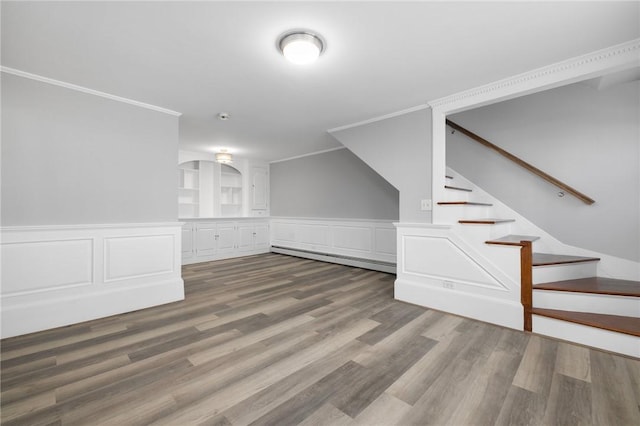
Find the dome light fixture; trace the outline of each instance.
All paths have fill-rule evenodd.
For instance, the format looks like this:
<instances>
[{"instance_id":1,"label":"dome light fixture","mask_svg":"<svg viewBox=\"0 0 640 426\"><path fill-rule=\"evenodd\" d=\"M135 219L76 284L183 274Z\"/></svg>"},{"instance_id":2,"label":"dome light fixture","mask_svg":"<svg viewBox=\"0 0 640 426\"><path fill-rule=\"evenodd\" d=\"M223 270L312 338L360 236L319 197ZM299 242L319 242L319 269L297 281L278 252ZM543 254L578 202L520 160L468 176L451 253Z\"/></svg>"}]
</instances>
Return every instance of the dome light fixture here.
<instances>
[{"instance_id":1,"label":"dome light fixture","mask_svg":"<svg viewBox=\"0 0 640 426\"><path fill-rule=\"evenodd\" d=\"M325 47L323 42L319 35L306 31L293 31L284 34L278 41L278 48L287 60L295 64L303 65L311 63L318 59Z\"/></svg>"},{"instance_id":2,"label":"dome light fixture","mask_svg":"<svg viewBox=\"0 0 640 426\"><path fill-rule=\"evenodd\" d=\"M216 162L223 164L230 164L233 162L232 159L232 154L226 151L228 150L224 149L221 149L220 152L219 152L215 154L215 158Z\"/></svg>"}]
</instances>

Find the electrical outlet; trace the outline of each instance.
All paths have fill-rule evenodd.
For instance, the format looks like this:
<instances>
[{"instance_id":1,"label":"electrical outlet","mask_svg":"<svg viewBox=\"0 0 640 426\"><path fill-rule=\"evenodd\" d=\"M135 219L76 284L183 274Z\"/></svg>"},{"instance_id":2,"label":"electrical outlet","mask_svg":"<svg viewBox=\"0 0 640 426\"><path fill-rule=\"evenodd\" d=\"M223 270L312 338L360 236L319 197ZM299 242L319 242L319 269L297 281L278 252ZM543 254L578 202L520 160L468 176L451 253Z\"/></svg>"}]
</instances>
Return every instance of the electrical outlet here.
<instances>
[{"instance_id":1,"label":"electrical outlet","mask_svg":"<svg viewBox=\"0 0 640 426\"><path fill-rule=\"evenodd\" d=\"M421 210L426 211L432 210L432 200L428 199L424 199L422 200L421 201Z\"/></svg>"}]
</instances>

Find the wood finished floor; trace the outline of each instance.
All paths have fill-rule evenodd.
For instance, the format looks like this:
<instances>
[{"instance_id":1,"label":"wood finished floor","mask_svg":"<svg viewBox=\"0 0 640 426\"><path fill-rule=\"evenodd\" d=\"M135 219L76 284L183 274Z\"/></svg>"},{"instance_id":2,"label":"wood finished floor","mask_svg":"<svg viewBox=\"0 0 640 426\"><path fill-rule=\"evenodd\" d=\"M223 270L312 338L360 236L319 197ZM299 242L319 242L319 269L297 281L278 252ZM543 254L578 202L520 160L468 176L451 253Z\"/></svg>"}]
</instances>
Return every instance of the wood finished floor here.
<instances>
[{"instance_id":1,"label":"wood finished floor","mask_svg":"<svg viewBox=\"0 0 640 426\"><path fill-rule=\"evenodd\" d=\"M186 266L183 270L186 289L185 301L2 341L1 419L3 425L298 425L527 425L640 425L640 361L421 308L393 300L393 275L275 254L268 254Z\"/></svg>"}]
</instances>

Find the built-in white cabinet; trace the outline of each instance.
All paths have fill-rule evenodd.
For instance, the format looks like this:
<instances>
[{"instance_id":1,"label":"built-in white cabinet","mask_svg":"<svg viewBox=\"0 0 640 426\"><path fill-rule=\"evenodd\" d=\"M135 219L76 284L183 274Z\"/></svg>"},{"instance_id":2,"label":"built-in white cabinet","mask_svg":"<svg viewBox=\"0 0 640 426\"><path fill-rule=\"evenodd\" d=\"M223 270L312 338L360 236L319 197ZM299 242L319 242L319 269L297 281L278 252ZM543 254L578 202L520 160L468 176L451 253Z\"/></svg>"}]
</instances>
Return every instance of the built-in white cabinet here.
<instances>
[{"instance_id":1,"label":"built-in white cabinet","mask_svg":"<svg viewBox=\"0 0 640 426\"><path fill-rule=\"evenodd\" d=\"M222 164L220 168L220 202L221 216L226 217L237 217L242 216L243 210L243 184L242 173L238 170L226 164Z\"/></svg>"},{"instance_id":2,"label":"built-in white cabinet","mask_svg":"<svg viewBox=\"0 0 640 426\"><path fill-rule=\"evenodd\" d=\"M183 151L179 151L179 174L179 219L198 218L226 218L269 217L269 165L264 162L234 157L232 164L222 164L215 162L212 154Z\"/></svg>"},{"instance_id":3,"label":"built-in white cabinet","mask_svg":"<svg viewBox=\"0 0 640 426\"><path fill-rule=\"evenodd\" d=\"M200 195L199 189L200 185L199 161L190 161L181 164L179 167L179 181L178 185L179 189L179 217L197 217L200 213L199 207Z\"/></svg>"},{"instance_id":4,"label":"built-in white cabinet","mask_svg":"<svg viewBox=\"0 0 640 426\"><path fill-rule=\"evenodd\" d=\"M231 252L235 250L237 238L236 225L232 223L221 223L201 223L195 224L195 257L209 256Z\"/></svg>"},{"instance_id":5,"label":"built-in white cabinet","mask_svg":"<svg viewBox=\"0 0 640 426\"><path fill-rule=\"evenodd\" d=\"M182 234L182 259L184 264L201 262L268 252L269 248L269 224L267 219L243 220L189 221L183 225Z\"/></svg>"},{"instance_id":6,"label":"built-in white cabinet","mask_svg":"<svg viewBox=\"0 0 640 426\"><path fill-rule=\"evenodd\" d=\"M267 210L269 197L268 193L269 183L268 169L265 167L252 167L251 205L252 210Z\"/></svg>"},{"instance_id":7,"label":"built-in white cabinet","mask_svg":"<svg viewBox=\"0 0 640 426\"><path fill-rule=\"evenodd\" d=\"M238 249L242 251L250 251L269 247L269 226L265 223L244 223L238 225Z\"/></svg>"}]
</instances>

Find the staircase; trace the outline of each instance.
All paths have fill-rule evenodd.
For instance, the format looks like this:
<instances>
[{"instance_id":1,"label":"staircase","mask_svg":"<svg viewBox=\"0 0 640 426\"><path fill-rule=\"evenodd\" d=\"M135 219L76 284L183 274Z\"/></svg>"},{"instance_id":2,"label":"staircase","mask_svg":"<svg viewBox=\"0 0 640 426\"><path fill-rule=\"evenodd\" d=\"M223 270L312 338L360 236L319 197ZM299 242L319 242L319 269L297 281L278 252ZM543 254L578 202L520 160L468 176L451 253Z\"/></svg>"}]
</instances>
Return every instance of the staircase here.
<instances>
[{"instance_id":1,"label":"staircase","mask_svg":"<svg viewBox=\"0 0 640 426\"><path fill-rule=\"evenodd\" d=\"M492 227L500 231L489 231L494 237L481 242L493 246L509 246L521 249L521 300L524 310L524 330L639 357L640 351L640 282L602 277L597 277L597 265L601 258L540 252L533 248L540 244L540 236L511 234L511 229L519 227L513 218L495 217L491 202L484 200L475 200L473 190L464 184L455 184L452 171L446 178L445 193L447 199L437 203L440 207L453 209L451 217L457 216L458 230L469 235L472 242L478 231L473 229L467 230L463 227ZM476 236L476 244L481 243Z\"/></svg>"}]
</instances>

